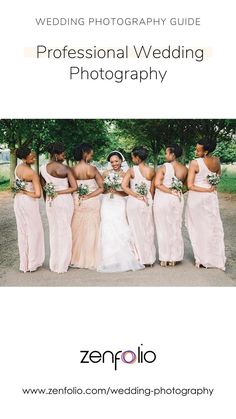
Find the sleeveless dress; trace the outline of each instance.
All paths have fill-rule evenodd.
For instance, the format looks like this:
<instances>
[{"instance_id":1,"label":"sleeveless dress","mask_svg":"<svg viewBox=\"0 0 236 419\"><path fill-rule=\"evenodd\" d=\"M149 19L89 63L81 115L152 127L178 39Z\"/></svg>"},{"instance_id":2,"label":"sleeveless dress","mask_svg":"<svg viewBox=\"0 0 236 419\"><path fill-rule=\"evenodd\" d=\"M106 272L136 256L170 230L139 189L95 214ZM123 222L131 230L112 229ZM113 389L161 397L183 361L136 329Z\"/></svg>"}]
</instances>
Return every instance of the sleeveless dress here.
<instances>
[{"instance_id":1,"label":"sleeveless dress","mask_svg":"<svg viewBox=\"0 0 236 419\"><path fill-rule=\"evenodd\" d=\"M73 195L74 203L74 212L72 220L72 256L71 263L74 267L92 269L96 269L98 264L98 247L100 223L100 195L86 200L80 200L76 191ZM86 180L77 180L77 185L87 185L89 188L89 193L94 192L98 187L97 183L95 179L90 179Z\"/></svg>"},{"instance_id":2,"label":"sleeveless dress","mask_svg":"<svg viewBox=\"0 0 236 419\"><path fill-rule=\"evenodd\" d=\"M39 210L39 199L31 197L21 193L17 193L14 199L14 210L16 218L18 237L18 243L20 259L20 271L26 272L29 271L34 271L43 264L45 256L44 239L44 235L42 222ZM32 192L34 191L32 182L27 182L25 190ZM15 171L15 178L20 180L17 176Z\"/></svg>"},{"instance_id":3,"label":"sleeveless dress","mask_svg":"<svg viewBox=\"0 0 236 419\"><path fill-rule=\"evenodd\" d=\"M182 196L180 201L179 196L175 196L157 189L155 189L154 204L153 208L154 212L154 217L157 235L159 255L159 261L174 262L182 261L184 254L184 244L182 234L182 218L184 201ZM172 179L175 175L174 169L171 163L165 163L165 175L163 181L163 185L170 189L172 183Z\"/></svg>"},{"instance_id":4,"label":"sleeveless dress","mask_svg":"<svg viewBox=\"0 0 236 419\"><path fill-rule=\"evenodd\" d=\"M74 207L73 199L71 194L62 194L56 196L52 201L50 206L48 198L46 201L46 211L49 225L50 247L50 258L49 262L50 270L57 273L62 273L67 272L71 260L72 244L72 240L71 223ZM41 168L41 174L47 183L53 183L56 191L67 189L69 187L67 178L58 178L50 175L47 171L47 165L43 165Z\"/></svg>"},{"instance_id":5,"label":"sleeveless dress","mask_svg":"<svg viewBox=\"0 0 236 419\"><path fill-rule=\"evenodd\" d=\"M224 233L219 208L217 192L203 192L189 191L186 208L185 222L191 242L196 263L202 265L207 268L217 268L225 270L225 264L226 260L225 256ZM200 171L196 174L194 184L199 187L210 188L211 186L207 180L208 175L213 174L206 165L203 158L197 158L196 160Z\"/></svg>"},{"instance_id":6,"label":"sleeveless dress","mask_svg":"<svg viewBox=\"0 0 236 419\"><path fill-rule=\"evenodd\" d=\"M145 183L149 192L147 196L148 206L145 202L141 201L136 198L132 196L128 196L127 203L127 216L132 235L132 237L139 260L141 264L151 265L155 262L156 258L156 249L154 239L154 224L152 204L152 197L150 192L151 182L144 177L141 172L139 166L134 166L133 168L135 177L131 179L130 186L132 191L136 192L135 186L136 184Z\"/></svg>"},{"instance_id":7,"label":"sleeveless dress","mask_svg":"<svg viewBox=\"0 0 236 419\"><path fill-rule=\"evenodd\" d=\"M125 198L116 194L115 193L111 199L109 193L102 196L101 211L101 222L99 246L100 254L100 262L97 271L102 272L123 272L131 270L133 271L145 268L137 259L131 237L131 233L126 216L126 198Z\"/></svg>"}]
</instances>

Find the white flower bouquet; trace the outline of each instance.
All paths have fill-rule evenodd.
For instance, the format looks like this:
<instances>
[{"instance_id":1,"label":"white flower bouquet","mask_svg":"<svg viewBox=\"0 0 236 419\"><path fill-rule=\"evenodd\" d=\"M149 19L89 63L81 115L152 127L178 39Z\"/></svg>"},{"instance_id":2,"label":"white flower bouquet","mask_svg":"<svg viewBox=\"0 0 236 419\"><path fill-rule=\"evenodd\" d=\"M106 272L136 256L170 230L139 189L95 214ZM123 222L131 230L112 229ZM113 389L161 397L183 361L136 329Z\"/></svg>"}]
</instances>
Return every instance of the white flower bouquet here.
<instances>
[{"instance_id":1,"label":"white flower bouquet","mask_svg":"<svg viewBox=\"0 0 236 419\"><path fill-rule=\"evenodd\" d=\"M49 202L49 206L53 205L52 204L53 199L57 196L57 193L55 189L55 185L51 182L47 183L46 184L43 188L44 192L45 192Z\"/></svg>"},{"instance_id":2,"label":"white flower bouquet","mask_svg":"<svg viewBox=\"0 0 236 419\"><path fill-rule=\"evenodd\" d=\"M11 189L13 193L13 197L15 197L17 193L23 190L25 190L26 186L26 181L18 179L16 179L14 183L14 184Z\"/></svg>"},{"instance_id":3,"label":"white flower bouquet","mask_svg":"<svg viewBox=\"0 0 236 419\"><path fill-rule=\"evenodd\" d=\"M173 177L172 178L172 182L170 188L171 189L177 191L177 196L178 196L180 201L181 201L183 190L183 182L175 176Z\"/></svg>"},{"instance_id":4,"label":"white flower bouquet","mask_svg":"<svg viewBox=\"0 0 236 419\"><path fill-rule=\"evenodd\" d=\"M80 184L77 189L76 191L79 197L79 205L81 205L81 201L82 201L81 197L84 196L88 195L89 193L89 189L88 185L82 184Z\"/></svg>"},{"instance_id":5,"label":"white flower bouquet","mask_svg":"<svg viewBox=\"0 0 236 419\"><path fill-rule=\"evenodd\" d=\"M148 188L146 183L144 182L142 182L138 184L135 184L135 191L140 195L144 197L144 200L147 206L149 206L148 200L147 198L148 192Z\"/></svg>"},{"instance_id":6,"label":"white flower bouquet","mask_svg":"<svg viewBox=\"0 0 236 419\"><path fill-rule=\"evenodd\" d=\"M104 187L105 191L113 190L116 191L122 188L121 187L122 180L118 174L113 172L112 172L104 178ZM114 193L112 192L110 192L110 198L114 198Z\"/></svg>"},{"instance_id":7,"label":"white flower bouquet","mask_svg":"<svg viewBox=\"0 0 236 419\"><path fill-rule=\"evenodd\" d=\"M207 175L207 179L210 185L213 186L217 186L220 181L220 175L216 174L217 173L213 173L209 175Z\"/></svg>"}]
</instances>

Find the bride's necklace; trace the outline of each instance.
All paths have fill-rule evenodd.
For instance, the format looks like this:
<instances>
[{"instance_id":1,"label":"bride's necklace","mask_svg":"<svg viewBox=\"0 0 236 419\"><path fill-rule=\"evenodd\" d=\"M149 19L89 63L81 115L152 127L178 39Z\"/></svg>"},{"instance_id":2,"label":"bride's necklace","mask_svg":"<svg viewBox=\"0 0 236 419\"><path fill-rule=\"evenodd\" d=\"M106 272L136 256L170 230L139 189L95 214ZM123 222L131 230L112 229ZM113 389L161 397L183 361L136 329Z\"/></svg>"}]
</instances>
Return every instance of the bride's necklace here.
<instances>
[{"instance_id":1,"label":"bride's necklace","mask_svg":"<svg viewBox=\"0 0 236 419\"><path fill-rule=\"evenodd\" d=\"M124 172L120 169L119 171L116 171L112 169L112 171L114 174L118 174L119 175L123 173Z\"/></svg>"}]
</instances>

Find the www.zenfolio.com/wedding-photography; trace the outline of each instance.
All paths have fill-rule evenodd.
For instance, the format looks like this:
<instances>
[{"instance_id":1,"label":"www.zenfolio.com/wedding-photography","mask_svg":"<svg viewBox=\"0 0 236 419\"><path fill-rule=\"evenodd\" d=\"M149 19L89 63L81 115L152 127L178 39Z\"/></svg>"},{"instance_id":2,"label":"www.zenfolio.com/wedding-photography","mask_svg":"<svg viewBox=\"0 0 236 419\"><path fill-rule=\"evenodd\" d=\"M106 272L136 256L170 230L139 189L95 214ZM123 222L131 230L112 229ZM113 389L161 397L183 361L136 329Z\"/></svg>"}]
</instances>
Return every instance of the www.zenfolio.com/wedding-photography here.
<instances>
[{"instance_id":1,"label":"www.zenfolio.com/wedding-photography","mask_svg":"<svg viewBox=\"0 0 236 419\"><path fill-rule=\"evenodd\" d=\"M1 119L0 124L0 231L1 258L0 286L236 286L236 216L236 121L228 119L106 119Z\"/></svg>"}]
</instances>

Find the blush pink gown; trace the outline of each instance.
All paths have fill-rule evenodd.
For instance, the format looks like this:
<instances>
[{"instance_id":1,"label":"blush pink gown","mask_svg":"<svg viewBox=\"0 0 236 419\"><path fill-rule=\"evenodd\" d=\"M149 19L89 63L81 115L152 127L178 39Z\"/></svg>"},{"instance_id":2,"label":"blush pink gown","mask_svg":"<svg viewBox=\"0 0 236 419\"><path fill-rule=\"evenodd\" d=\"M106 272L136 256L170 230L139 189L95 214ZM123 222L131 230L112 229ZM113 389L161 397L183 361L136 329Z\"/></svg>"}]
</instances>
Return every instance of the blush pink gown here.
<instances>
[{"instance_id":1,"label":"blush pink gown","mask_svg":"<svg viewBox=\"0 0 236 419\"><path fill-rule=\"evenodd\" d=\"M184 244L182 234L182 218L184 202L181 196L181 200L176 196L170 194L156 189L154 199L154 207L153 205L155 223L157 235L159 255L159 261L174 262L182 261L184 254ZM172 179L175 175L174 169L171 163L165 163L165 174L163 182L163 185L169 188L171 187Z\"/></svg>"},{"instance_id":2,"label":"blush pink gown","mask_svg":"<svg viewBox=\"0 0 236 419\"><path fill-rule=\"evenodd\" d=\"M78 193L73 193L74 203L74 213L72 221L72 256L71 263L74 267L92 269L96 269L98 265L98 247L100 223L100 195L86 200L79 200ZM87 180L77 180L78 187L81 184L89 186L89 193L95 191L98 187L95 179L91 179Z\"/></svg>"},{"instance_id":3,"label":"blush pink gown","mask_svg":"<svg viewBox=\"0 0 236 419\"><path fill-rule=\"evenodd\" d=\"M71 260L72 246L72 239L71 224L74 207L73 199L71 194L63 194L55 196L50 206L48 198L46 201L46 211L49 225L50 245L50 258L49 262L50 270L57 273L62 273L67 272ZM47 183L53 183L56 191L64 190L69 187L67 178L58 178L50 175L47 171L47 166L43 165L41 168L41 174Z\"/></svg>"},{"instance_id":4,"label":"blush pink gown","mask_svg":"<svg viewBox=\"0 0 236 419\"><path fill-rule=\"evenodd\" d=\"M14 199L14 210L16 218L18 237L18 243L20 259L20 271L26 272L29 271L34 271L43 264L45 256L44 239L44 234L39 208L39 199L31 197L21 193L17 193ZM31 182L26 182L26 190L32 192L34 191L33 186ZM18 178L15 173L15 177Z\"/></svg>"},{"instance_id":5,"label":"blush pink gown","mask_svg":"<svg viewBox=\"0 0 236 419\"><path fill-rule=\"evenodd\" d=\"M156 258L156 249L154 241L154 225L152 205L152 197L149 191L147 198L149 206L143 201L141 201L136 198L132 196L128 196L127 203L127 216L132 236L133 241L138 258L139 262L144 265L151 265L155 262ZM150 181L143 177L138 166L133 167L135 177L131 181L130 186L133 191L136 191L135 186L137 184L144 183L147 185L147 189L150 190L151 185L151 181Z\"/></svg>"},{"instance_id":6,"label":"blush pink gown","mask_svg":"<svg viewBox=\"0 0 236 419\"><path fill-rule=\"evenodd\" d=\"M225 256L224 233L219 208L217 192L201 192L189 191L186 208L185 221L191 242L196 263L202 265L207 268L217 268L225 270L225 264L226 260ZM210 188L211 186L206 177L212 173L205 164L203 158L196 158L199 167L199 171L196 175L194 184L199 187Z\"/></svg>"}]
</instances>

